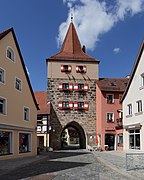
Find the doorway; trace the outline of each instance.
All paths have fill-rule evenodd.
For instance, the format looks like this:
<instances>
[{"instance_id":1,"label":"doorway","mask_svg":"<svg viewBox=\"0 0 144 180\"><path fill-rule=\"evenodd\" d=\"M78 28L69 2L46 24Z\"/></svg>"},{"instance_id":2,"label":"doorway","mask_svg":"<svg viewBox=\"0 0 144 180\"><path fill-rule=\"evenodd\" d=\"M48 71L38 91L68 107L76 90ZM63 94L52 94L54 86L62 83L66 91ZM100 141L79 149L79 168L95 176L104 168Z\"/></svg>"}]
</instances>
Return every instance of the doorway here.
<instances>
[{"instance_id":1,"label":"doorway","mask_svg":"<svg viewBox=\"0 0 144 180\"><path fill-rule=\"evenodd\" d=\"M114 150L115 142L115 135L113 134L105 134L105 146L106 144L108 146L108 150Z\"/></svg>"}]
</instances>

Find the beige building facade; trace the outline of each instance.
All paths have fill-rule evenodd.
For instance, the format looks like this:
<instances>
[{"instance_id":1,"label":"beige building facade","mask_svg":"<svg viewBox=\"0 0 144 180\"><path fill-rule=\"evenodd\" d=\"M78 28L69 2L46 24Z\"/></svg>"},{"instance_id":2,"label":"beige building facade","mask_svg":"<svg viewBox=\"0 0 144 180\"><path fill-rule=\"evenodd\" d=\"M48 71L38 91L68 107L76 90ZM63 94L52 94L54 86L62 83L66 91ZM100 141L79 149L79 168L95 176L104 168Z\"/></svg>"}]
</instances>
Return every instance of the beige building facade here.
<instances>
[{"instance_id":1,"label":"beige building facade","mask_svg":"<svg viewBox=\"0 0 144 180\"><path fill-rule=\"evenodd\" d=\"M22 157L36 155L37 151L36 127L37 127L36 121L37 117L37 111L38 107L34 96L28 75L24 63L18 44L15 34L12 28L0 34L0 93L0 159L13 158L18 157Z\"/></svg>"}]
</instances>

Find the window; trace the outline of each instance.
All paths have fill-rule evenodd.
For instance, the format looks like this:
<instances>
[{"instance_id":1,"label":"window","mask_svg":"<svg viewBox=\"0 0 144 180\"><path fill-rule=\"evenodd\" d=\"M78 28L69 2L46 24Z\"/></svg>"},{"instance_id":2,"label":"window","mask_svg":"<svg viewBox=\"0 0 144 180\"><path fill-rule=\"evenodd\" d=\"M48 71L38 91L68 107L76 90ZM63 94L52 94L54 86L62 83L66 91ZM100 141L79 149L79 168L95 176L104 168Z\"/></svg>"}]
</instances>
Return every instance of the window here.
<instances>
[{"instance_id":1,"label":"window","mask_svg":"<svg viewBox=\"0 0 144 180\"><path fill-rule=\"evenodd\" d=\"M142 112L142 101L140 100L136 102L137 104L137 112Z\"/></svg>"},{"instance_id":2,"label":"window","mask_svg":"<svg viewBox=\"0 0 144 180\"><path fill-rule=\"evenodd\" d=\"M15 84L15 88L20 91L22 90L22 81L20 79L16 78Z\"/></svg>"},{"instance_id":3,"label":"window","mask_svg":"<svg viewBox=\"0 0 144 180\"><path fill-rule=\"evenodd\" d=\"M129 104L127 105L128 109L128 115L132 115L132 104Z\"/></svg>"},{"instance_id":4,"label":"window","mask_svg":"<svg viewBox=\"0 0 144 180\"><path fill-rule=\"evenodd\" d=\"M143 88L144 84L144 73L142 74L141 75L141 85Z\"/></svg>"},{"instance_id":5,"label":"window","mask_svg":"<svg viewBox=\"0 0 144 180\"><path fill-rule=\"evenodd\" d=\"M119 95L119 103L121 103L122 95Z\"/></svg>"},{"instance_id":6,"label":"window","mask_svg":"<svg viewBox=\"0 0 144 180\"><path fill-rule=\"evenodd\" d=\"M89 103L87 102L76 102L75 100L74 105L74 110L83 110L88 111L89 107Z\"/></svg>"},{"instance_id":7,"label":"window","mask_svg":"<svg viewBox=\"0 0 144 180\"><path fill-rule=\"evenodd\" d=\"M19 136L19 153L24 153L32 151L31 150L30 145L31 147L31 135L30 134L20 133Z\"/></svg>"},{"instance_id":8,"label":"window","mask_svg":"<svg viewBox=\"0 0 144 180\"><path fill-rule=\"evenodd\" d=\"M7 57L13 61L15 60L15 59L14 55L15 57L14 52L12 49L13 48L8 47L7 49L7 53L6 51L7 55L6 53Z\"/></svg>"},{"instance_id":9,"label":"window","mask_svg":"<svg viewBox=\"0 0 144 180\"><path fill-rule=\"evenodd\" d=\"M6 112L6 99L1 97L0 98L0 114L4 114L5 116Z\"/></svg>"},{"instance_id":10,"label":"window","mask_svg":"<svg viewBox=\"0 0 144 180\"><path fill-rule=\"evenodd\" d=\"M114 122L114 113L109 112L108 114L107 112L107 122Z\"/></svg>"},{"instance_id":11,"label":"window","mask_svg":"<svg viewBox=\"0 0 144 180\"><path fill-rule=\"evenodd\" d=\"M71 65L61 65L61 72L71 72L72 68Z\"/></svg>"},{"instance_id":12,"label":"window","mask_svg":"<svg viewBox=\"0 0 144 180\"><path fill-rule=\"evenodd\" d=\"M83 110L84 106L84 102L78 102L78 109L82 108Z\"/></svg>"},{"instance_id":13,"label":"window","mask_svg":"<svg viewBox=\"0 0 144 180\"><path fill-rule=\"evenodd\" d=\"M107 103L110 104L114 103L114 95L110 94L108 94L107 97Z\"/></svg>"},{"instance_id":14,"label":"window","mask_svg":"<svg viewBox=\"0 0 144 180\"><path fill-rule=\"evenodd\" d=\"M4 131L0 131L0 155L4 155L12 153L12 133L10 132Z\"/></svg>"},{"instance_id":15,"label":"window","mask_svg":"<svg viewBox=\"0 0 144 180\"><path fill-rule=\"evenodd\" d=\"M68 110L66 109L71 110L73 109L73 102L64 101L60 101L58 104L59 111L60 110Z\"/></svg>"},{"instance_id":16,"label":"window","mask_svg":"<svg viewBox=\"0 0 144 180\"><path fill-rule=\"evenodd\" d=\"M30 112L29 108L25 107L24 108L24 120L29 121L30 119Z\"/></svg>"},{"instance_id":17,"label":"window","mask_svg":"<svg viewBox=\"0 0 144 180\"><path fill-rule=\"evenodd\" d=\"M62 107L65 108L69 108L69 102L65 101L67 102L62 102Z\"/></svg>"},{"instance_id":18,"label":"window","mask_svg":"<svg viewBox=\"0 0 144 180\"><path fill-rule=\"evenodd\" d=\"M0 69L0 82L3 83L5 82L5 72L1 67Z\"/></svg>"},{"instance_id":19,"label":"window","mask_svg":"<svg viewBox=\"0 0 144 180\"><path fill-rule=\"evenodd\" d=\"M75 83L74 86L74 91L77 92L88 92L88 84L79 84Z\"/></svg>"},{"instance_id":20,"label":"window","mask_svg":"<svg viewBox=\"0 0 144 180\"><path fill-rule=\"evenodd\" d=\"M86 66L76 66L76 72L79 73L86 73L86 69L87 71Z\"/></svg>"},{"instance_id":21,"label":"window","mask_svg":"<svg viewBox=\"0 0 144 180\"><path fill-rule=\"evenodd\" d=\"M118 146L123 146L123 134L118 134Z\"/></svg>"},{"instance_id":22,"label":"window","mask_svg":"<svg viewBox=\"0 0 144 180\"><path fill-rule=\"evenodd\" d=\"M140 129L137 129L133 130L129 130L129 149L139 149L140 151Z\"/></svg>"},{"instance_id":23,"label":"window","mask_svg":"<svg viewBox=\"0 0 144 180\"><path fill-rule=\"evenodd\" d=\"M68 84L70 83L60 83L59 86L59 91L72 91L73 89L73 84L72 83Z\"/></svg>"}]
</instances>

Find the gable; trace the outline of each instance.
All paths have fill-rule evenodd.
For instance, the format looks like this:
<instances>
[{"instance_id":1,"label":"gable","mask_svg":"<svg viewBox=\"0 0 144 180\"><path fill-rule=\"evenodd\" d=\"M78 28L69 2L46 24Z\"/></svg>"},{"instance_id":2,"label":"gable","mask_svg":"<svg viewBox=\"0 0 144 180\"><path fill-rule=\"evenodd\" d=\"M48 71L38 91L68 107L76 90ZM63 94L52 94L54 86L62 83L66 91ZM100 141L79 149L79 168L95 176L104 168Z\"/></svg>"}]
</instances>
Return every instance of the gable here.
<instances>
[{"instance_id":1,"label":"gable","mask_svg":"<svg viewBox=\"0 0 144 180\"><path fill-rule=\"evenodd\" d=\"M136 97L134 96L137 95L141 87L141 76L144 72L143 65L144 67L144 41L143 41L140 49L136 60L133 68L131 73L129 82L125 92L124 93L122 98L122 102L126 97L128 93L129 95L127 96L133 95L130 97L134 97L132 96Z\"/></svg>"},{"instance_id":2,"label":"gable","mask_svg":"<svg viewBox=\"0 0 144 180\"><path fill-rule=\"evenodd\" d=\"M35 99L34 95L30 82L26 69L23 58L22 57L18 43L13 29L12 28L0 34L0 50L1 54L0 59L2 63L0 64L5 67L4 68L6 72L6 83L7 89L14 89L14 84L15 78L20 78L18 79L22 80L22 90L23 96L27 95L33 102L37 109L38 109L37 103ZM9 59L6 56L6 51L7 47L10 47L14 52L15 59L13 62Z\"/></svg>"}]
</instances>

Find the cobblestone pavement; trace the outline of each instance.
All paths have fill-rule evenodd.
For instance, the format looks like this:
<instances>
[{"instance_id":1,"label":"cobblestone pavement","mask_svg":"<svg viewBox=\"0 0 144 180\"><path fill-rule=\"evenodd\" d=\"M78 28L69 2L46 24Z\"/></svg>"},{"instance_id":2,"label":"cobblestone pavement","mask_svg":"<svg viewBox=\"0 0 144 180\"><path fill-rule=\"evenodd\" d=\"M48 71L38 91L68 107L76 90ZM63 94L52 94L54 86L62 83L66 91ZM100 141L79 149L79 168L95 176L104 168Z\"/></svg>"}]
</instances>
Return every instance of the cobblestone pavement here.
<instances>
[{"instance_id":1,"label":"cobblestone pavement","mask_svg":"<svg viewBox=\"0 0 144 180\"><path fill-rule=\"evenodd\" d=\"M138 166L136 169L127 170L126 163L126 153L139 154L143 153L140 151L135 151L137 152L133 151L106 151L104 152L94 152L94 154L97 159L108 167L109 167L117 172L119 172L123 174L124 175L128 176L130 175L132 179L137 180L135 179L144 180L144 168L140 169ZM144 166L144 162L142 158L141 161L142 165L143 163L143 168ZM144 156L144 151L143 154ZM133 163L132 161L131 164ZM133 167L135 167L134 165Z\"/></svg>"},{"instance_id":2,"label":"cobblestone pavement","mask_svg":"<svg viewBox=\"0 0 144 180\"><path fill-rule=\"evenodd\" d=\"M99 158L101 154L104 156L104 154L101 153L84 151L76 150L78 151L61 151L49 152L41 158L24 160L13 160L13 162L11 160L7 161L7 165L5 164L2 169L2 162L3 164L4 165L4 161L0 162L0 175L0 180L16 180L20 179L31 180L128 180L135 179L130 174L124 173L120 170L120 171L116 170L109 165L109 166ZM13 167L10 168L10 164L11 166L12 164L13 163ZM22 166L22 161L24 162ZM20 163L20 166L17 165Z\"/></svg>"}]
</instances>

